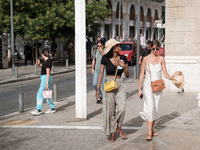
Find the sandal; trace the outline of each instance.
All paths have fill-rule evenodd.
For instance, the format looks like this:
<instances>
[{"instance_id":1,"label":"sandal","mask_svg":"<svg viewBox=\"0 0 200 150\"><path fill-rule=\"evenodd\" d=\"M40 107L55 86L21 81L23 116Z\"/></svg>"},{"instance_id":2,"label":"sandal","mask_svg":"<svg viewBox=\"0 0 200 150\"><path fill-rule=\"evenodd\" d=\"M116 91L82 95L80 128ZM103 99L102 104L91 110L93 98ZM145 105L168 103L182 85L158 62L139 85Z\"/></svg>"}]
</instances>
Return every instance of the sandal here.
<instances>
[{"instance_id":1,"label":"sandal","mask_svg":"<svg viewBox=\"0 0 200 150\"><path fill-rule=\"evenodd\" d=\"M151 141L152 139L152 135L148 134L146 138L147 141Z\"/></svg>"},{"instance_id":2,"label":"sandal","mask_svg":"<svg viewBox=\"0 0 200 150\"><path fill-rule=\"evenodd\" d=\"M117 132L123 140L127 139L127 137L125 133L121 130L117 130Z\"/></svg>"},{"instance_id":3,"label":"sandal","mask_svg":"<svg viewBox=\"0 0 200 150\"><path fill-rule=\"evenodd\" d=\"M110 143L114 143L115 139L116 141L115 135L111 135L111 136L108 141Z\"/></svg>"}]
</instances>

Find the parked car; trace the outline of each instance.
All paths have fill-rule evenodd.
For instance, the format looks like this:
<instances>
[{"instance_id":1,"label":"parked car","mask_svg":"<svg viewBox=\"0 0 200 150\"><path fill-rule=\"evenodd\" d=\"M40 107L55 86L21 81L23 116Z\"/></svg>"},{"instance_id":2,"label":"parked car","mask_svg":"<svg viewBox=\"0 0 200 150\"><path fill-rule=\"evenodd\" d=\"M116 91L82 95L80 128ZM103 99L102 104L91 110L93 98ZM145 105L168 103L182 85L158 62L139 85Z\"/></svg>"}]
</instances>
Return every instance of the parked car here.
<instances>
[{"instance_id":1,"label":"parked car","mask_svg":"<svg viewBox=\"0 0 200 150\"><path fill-rule=\"evenodd\" d=\"M123 42L120 44L121 48L120 55L122 55L126 56L128 61L129 65L133 65L136 64L137 56L137 43L135 42ZM140 55L141 55L143 50L141 46L140 47Z\"/></svg>"},{"instance_id":2,"label":"parked car","mask_svg":"<svg viewBox=\"0 0 200 150\"><path fill-rule=\"evenodd\" d=\"M161 43L161 47L159 52L158 50L158 54L161 56L164 56L165 58L165 43Z\"/></svg>"}]
</instances>

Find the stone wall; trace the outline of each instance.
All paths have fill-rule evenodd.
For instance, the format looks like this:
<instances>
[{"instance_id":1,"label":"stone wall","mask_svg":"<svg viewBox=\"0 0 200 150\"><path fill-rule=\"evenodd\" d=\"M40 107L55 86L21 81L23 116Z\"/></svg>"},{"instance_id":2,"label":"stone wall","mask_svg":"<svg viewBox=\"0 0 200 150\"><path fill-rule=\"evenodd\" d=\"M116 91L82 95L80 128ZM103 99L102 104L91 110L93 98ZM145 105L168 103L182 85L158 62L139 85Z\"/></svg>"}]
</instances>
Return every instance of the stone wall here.
<instances>
[{"instance_id":1,"label":"stone wall","mask_svg":"<svg viewBox=\"0 0 200 150\"><path fill-rule=\"evenodd\" d=\"M186 91L198 92L199 90L200 82L199 78L200 72L200 35L200 0L166 0L166 41L165 39L166 45L166 57L167 67L170 74L172 74L176 71L179 70L183 72L185 76L185 87ZM168 89L172 90L176 90L175 86L168 82Z\"/></svg>"}]
</instances>

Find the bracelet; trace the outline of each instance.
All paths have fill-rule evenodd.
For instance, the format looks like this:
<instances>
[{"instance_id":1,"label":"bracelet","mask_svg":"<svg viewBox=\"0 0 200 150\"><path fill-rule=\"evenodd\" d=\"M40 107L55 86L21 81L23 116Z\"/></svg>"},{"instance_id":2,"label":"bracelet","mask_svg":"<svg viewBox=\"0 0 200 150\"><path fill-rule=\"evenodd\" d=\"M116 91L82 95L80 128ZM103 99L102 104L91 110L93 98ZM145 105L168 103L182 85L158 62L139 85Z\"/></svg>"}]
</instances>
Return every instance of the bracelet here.
<instances>
[{"instance_id":1,"label":"bracelet","mask_svg":"<svg viewBox=\"0 0 200 150\"><path fill-rule=\"evenodd\" d=\"M97 85L97 88L100 88L100 85Z\"/></svg>"}]
</instances>

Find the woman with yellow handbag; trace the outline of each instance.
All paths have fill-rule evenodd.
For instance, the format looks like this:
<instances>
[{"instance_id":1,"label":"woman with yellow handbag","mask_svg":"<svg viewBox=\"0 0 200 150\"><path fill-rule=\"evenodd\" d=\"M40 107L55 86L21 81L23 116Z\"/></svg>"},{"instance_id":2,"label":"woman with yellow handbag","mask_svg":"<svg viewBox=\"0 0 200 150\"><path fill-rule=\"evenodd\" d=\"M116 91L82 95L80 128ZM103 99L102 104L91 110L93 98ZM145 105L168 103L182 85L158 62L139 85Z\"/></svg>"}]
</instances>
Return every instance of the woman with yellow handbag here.
<instances>
[{"instance_id":1,"label":"woman with yellow handbag","mask_svg":"<svg viewBox=\"0 0 200 150\"><path fill-rule=\"evenodd\" d=\"M119 134L122 139L127 139L126 135L121 129L125 114L126 96L126 91L123 79L122 80L121 76L124 71L126 77L130 77L129 76L128 64L126 56L123 56L118 53L121 51L120 44L119 46L120 42L119 42L114 39L111 39L106 42L105 46L106 48L104 52L104 56L102 57L101 64L100 72L98 80L96 96L96 98L98 98L100 94L100 87L102 80L103 76L104 68L106 68L106 79L107 81L104 86L106 92L103 95L103 130L109 138L109 142L114 142L115 138L115 131Z\"/></svg>"}]
</instances>

